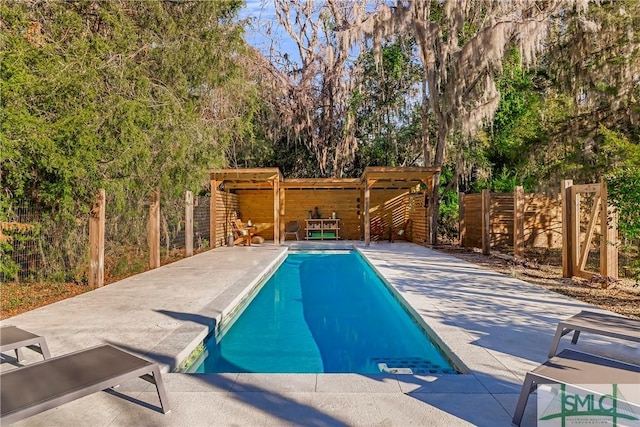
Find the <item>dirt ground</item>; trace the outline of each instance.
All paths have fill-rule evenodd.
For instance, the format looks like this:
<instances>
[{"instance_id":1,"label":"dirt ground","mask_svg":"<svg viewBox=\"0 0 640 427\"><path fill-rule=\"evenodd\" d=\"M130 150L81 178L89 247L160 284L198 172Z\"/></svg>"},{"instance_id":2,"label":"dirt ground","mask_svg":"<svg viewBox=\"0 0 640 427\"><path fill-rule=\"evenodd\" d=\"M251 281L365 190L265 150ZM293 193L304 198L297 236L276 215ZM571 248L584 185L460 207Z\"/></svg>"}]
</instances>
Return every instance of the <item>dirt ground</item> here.
<instances>
[{"instance_id":1,"label":"dirt ground","mask_svg":"<svg viewBox=\"0 0 640 427\"><path fill-rule=\"evenodd\" d=\"M619 314L640 319L640 283L632 279L626 278L615 280L606 280L598 275L592 280L577 278L562 278L562 268L558 253L545 250L528 250L523 261L514 261L513 256L494 251L488 256L482 255L480 250L463 248L453 245L440 245L434 248L461 259L533 284L544 288L600 307Z\"/></svg>"},{"instance_id":2,"label":"dirt ground","mask_svg":"<svg viewBox=\"0 0 640 427\"><path fill-rule=\"evenodd\" d=\"M96 289L87 284L86 271L82 278L71 282L52 282L48 281L36 282L30 281L0 282L0 320L72 297ZM148 270L148 259L141 253L134 251L127 252L117 257L105 256L105 285L121 280L129 276ZM175 250L161 257L161 266L183 259L185 254L180 250ZM128 265L126 271L120 271L115 264L124 264ZM193 252L198 253L204 250L200 249Z\"/></svg>"},{"instance_id":3,"label":"dirt ground","mask_svg":"<svg viewBox=\"0 0 640 427\"><path fill-rule=\"evenodd\" d=\"M640 318L640 284L632 279L621 279L616 281L588 280L577 278L570 279L562 278L561 269L557 253L541 250L537 251L531 250L527 252L524 261L516 261L509 255L493 251L491 256L484 256L477 250L463 248L453 245L440 245L435 248L453 256L542 287L629 317ZM81 282L73 283L39 283L24 282L20 283L0 283L0 320L89 291L94 289ZM180 257L163 259L163 264L175 261ZM114 281L123 278L118 276L110 281Z\"/></svg>"}]
</instances>

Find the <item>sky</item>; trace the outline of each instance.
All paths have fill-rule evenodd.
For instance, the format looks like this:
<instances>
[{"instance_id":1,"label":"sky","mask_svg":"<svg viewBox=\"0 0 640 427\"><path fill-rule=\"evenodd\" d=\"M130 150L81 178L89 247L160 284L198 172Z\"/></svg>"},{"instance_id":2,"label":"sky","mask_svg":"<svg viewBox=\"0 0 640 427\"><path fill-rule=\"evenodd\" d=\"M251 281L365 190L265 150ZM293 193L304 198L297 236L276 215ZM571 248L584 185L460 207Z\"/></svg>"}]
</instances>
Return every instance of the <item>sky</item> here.
<instances>
[{"instance_id":1,"label":"sky","mask_svg":"<svg viewBox=\"0 0 640 427\"><path fill-rule=\"evenodd\" d=\"M240 11L239 15L241 19L249 19L252 23L246 27L246 39L248 44L260 50L267 58L271 59L273 64L275 58L269 58L270 48L273 48L275 52L287 53L290 60L300 63L300 58L297 46L293 40L279 23L275 11L274 0L245 0L245 7ZM376 1L369 1L368 8L371 12L375 7ZM317 0L315 3L319 7L323 1Z\"/></svg>"},{"instance_id":2,"label":"sky","mask_svg":"<svg viewBox=\"0 0 640 427\"><path fill-rule=\"evenodd\" d=\"M240 12L240 19L250 19L251 23L246 29L246 37L247 43L261 51L268 58L270 49L272 43L275 43L274 47L277 52L287 53L293 61L299 57L297 51L296 45L283 28L279 24L275 12L273 0L246 0L246 5Z\"/></svg>"}]
</instances>

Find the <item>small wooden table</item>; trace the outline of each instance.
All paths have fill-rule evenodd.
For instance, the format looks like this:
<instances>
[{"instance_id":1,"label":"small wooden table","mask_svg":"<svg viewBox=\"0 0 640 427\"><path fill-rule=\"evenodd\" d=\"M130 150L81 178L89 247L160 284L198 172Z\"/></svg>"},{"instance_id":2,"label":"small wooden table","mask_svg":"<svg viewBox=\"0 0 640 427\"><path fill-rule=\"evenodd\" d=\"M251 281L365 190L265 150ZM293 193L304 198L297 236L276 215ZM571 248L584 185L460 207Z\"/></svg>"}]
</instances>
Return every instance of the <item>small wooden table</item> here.
<instances>
[{"instance_id":1,"label":"small wooden table","mask_svg":"<svg viewBox=\"0 0 640 427\"><path fill-rule=\"evenodd\" d=\"M581 312L560 322L557 327L556 332L549 353L550 358L556 355L557 349L561 338L565 335L573 331L572 344L576 344L579 338L580 332L585 332L627 340L635 342L640 342L640 320L631 319L626 317L586 311Z\"/></svg>"}]
</instances>

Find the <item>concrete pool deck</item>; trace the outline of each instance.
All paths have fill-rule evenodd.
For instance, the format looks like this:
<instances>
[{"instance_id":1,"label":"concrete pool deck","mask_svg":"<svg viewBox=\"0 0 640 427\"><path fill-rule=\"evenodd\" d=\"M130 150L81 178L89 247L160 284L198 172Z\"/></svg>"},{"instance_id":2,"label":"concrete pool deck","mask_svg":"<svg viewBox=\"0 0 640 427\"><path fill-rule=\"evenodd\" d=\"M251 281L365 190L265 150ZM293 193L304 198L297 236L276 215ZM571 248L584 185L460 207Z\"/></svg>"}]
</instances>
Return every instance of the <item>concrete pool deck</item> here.
<instances>
[{"instance_id":1,"label":"concrete pool deck","mask_svg":"<svg viewBox=\"0 0 640 427\"><path fill-rule=\"evenodd\" d=\"M256 282L284 256L288 247L265 244L248 247L218 248L69 299L4 320L1 325L14 325L46 337L53 357L107 342L160 363L172 412L160 414L154 387L138 379L122 384L115 393L99 392L14 424L28 426L164 426L251 426L274 425L344 426L406 426L509 425L525 373L545 361L558 321L585 309L599 310L589 305L411 243L377 243L365 248L360 242L320 242L321 247L349 247L355 245L464 365L467 374L423 376L383 374L377 375L339 374L185 374L171 372L207 334L213 320L237 300L245 288ZM628 343L584 334L576 347L593 352L622 354L630 360L640 361L640 349ZM536 404L534 395L529 400L522 426L536 425ZM29 363L39 360L36 353L25 351ZM287 242L290 247L310 247L304 242ZM10 362L2 361L0 370L14 369ZM560 345L567 346L570 341L567 337Z\"/></svg>"}]
</instances>

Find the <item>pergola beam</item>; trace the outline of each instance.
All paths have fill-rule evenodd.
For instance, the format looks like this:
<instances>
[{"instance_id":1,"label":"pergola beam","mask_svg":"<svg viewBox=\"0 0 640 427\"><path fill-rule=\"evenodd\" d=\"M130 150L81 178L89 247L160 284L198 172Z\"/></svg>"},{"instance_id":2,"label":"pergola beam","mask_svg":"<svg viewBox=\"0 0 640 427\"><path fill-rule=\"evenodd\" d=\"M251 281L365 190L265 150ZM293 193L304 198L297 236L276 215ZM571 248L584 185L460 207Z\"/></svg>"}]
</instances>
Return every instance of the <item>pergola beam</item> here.
<instances>
[{"instance_id":1,"label":"pergola beam","mask_svg":"<svg viewBox=\"0 0 640 427\"><path fill-rule=\"evenodd\" d=\"M283 180L281 187L286 188L295 189L293 188L308 189L312 188L323 189L333 188L340 189L357 189L361 187L361 180L357 178L355 179L345 179L323 178L288 178Z\"/></svg>"}]
</instances>

